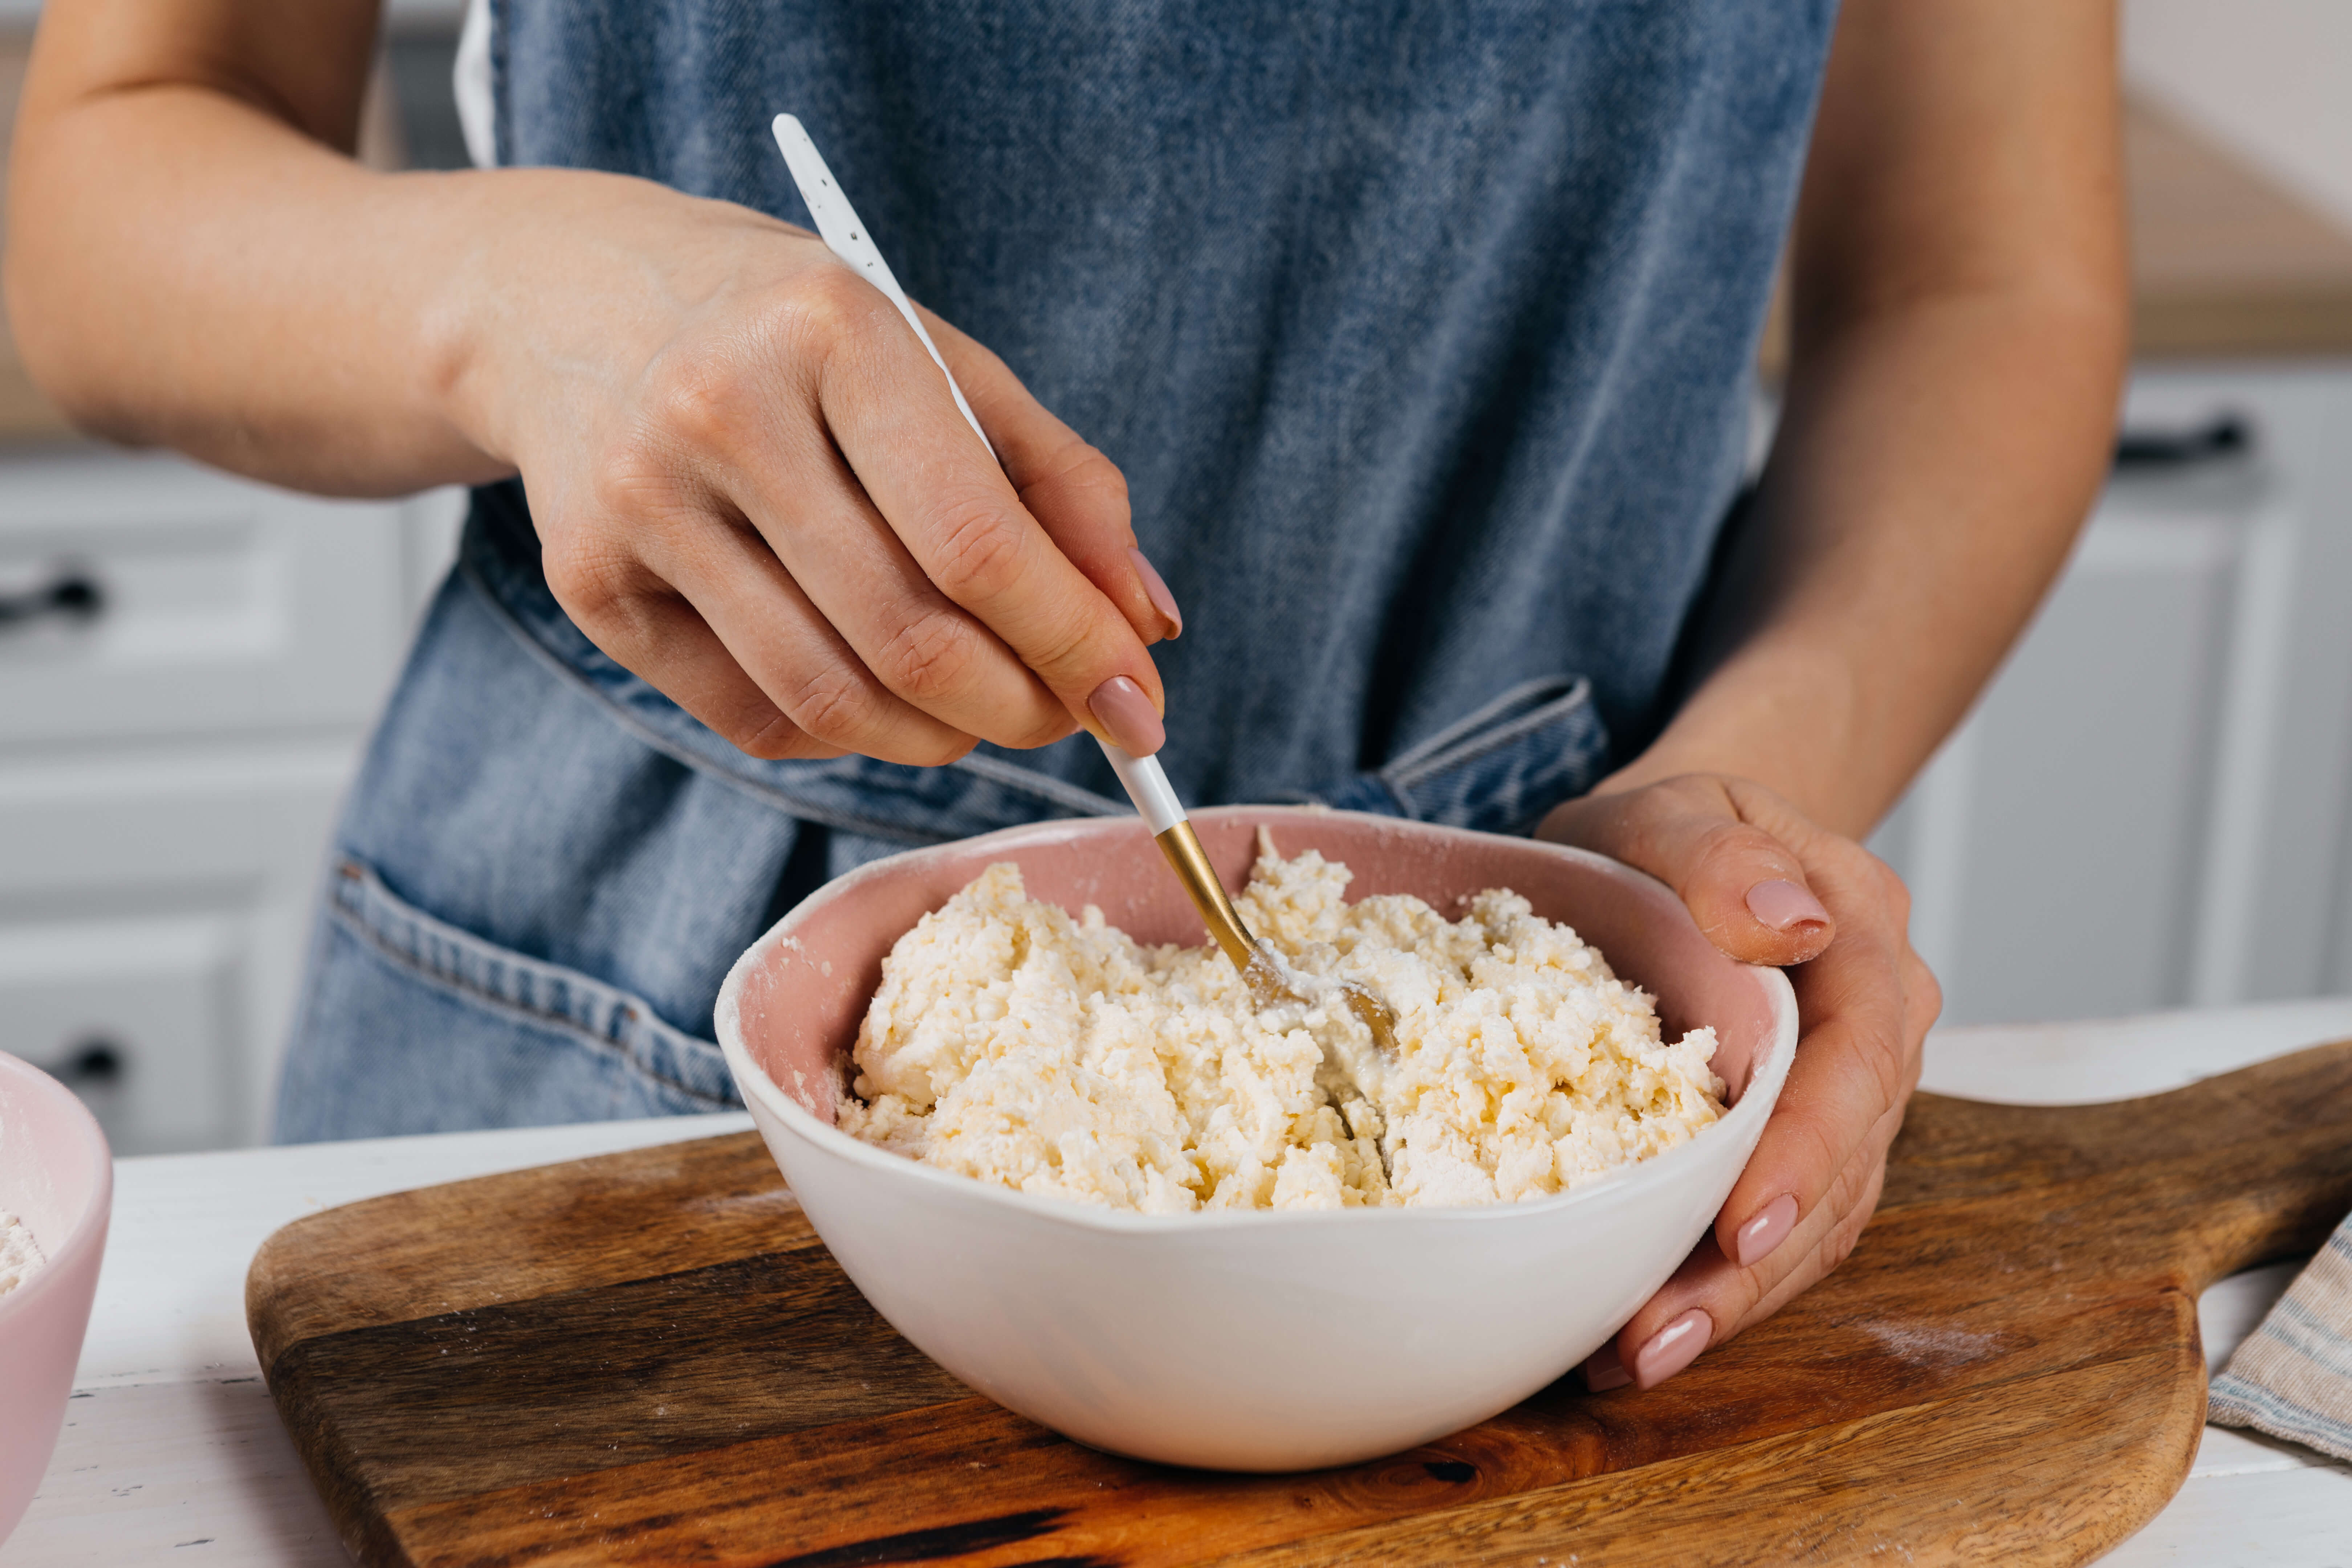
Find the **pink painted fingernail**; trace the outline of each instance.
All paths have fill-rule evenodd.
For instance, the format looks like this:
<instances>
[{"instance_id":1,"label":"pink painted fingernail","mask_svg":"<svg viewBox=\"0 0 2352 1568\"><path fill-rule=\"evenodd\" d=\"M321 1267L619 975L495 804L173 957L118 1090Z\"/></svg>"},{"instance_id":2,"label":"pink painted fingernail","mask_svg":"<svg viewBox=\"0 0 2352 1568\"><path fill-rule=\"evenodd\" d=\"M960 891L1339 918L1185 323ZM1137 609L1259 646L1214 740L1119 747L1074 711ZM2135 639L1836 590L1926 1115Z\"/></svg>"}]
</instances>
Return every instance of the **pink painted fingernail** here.
<instances>
[{"instance_id":1,"label":"pink painted fingernail","mask_svg":"<svg viewBox=\"0 0 2352 1568\"><path fill-rule=\"evenodd\" d=\"M1633 1380L1632 1374L1625 1369L1613 1340L1594 1352L1585 1363L1583 1370L1589 1391L1594 1393L1604 1392L1629 1384Z\"/></svg>"},{"instance_id":2,"label":"pink painted fingernail","mask_svg":"<svg viewBox=\"0 0 2352 1568\"><path fill-rule=\"evenodd\" d=\"M1182 617L1177 603L1164 580L1139 549L1130 548L1129 554L1147 595L1169 624L1171 637L1180 637L1182 629Z\"/></svg>"},{"instance_id":3,"label":"pink painted fingernail","mask_svg":"<svg viewBox=\"0 0 2352 1568\"><path fill-rule=\"evenodd\" d=\"M1830 917L1825 908L1809 889L1788 879L1773 879L1752 886L1745 898L1748 908L1759 921L1777 930L1785 931L1809 923L1828 924Z\"/></svg>"},{"instance_id":4,"label":"pink painted fingernail","mask_svg":"<svg viewBox=\"0 0 2352 1568\"><path fill-rule=\"evenodd\" d=\"M1119 748L1139 758L1152 755L1164 745L1165 734L1162 720L1139 685L1129 677L1118 676L1103 682L1088 699L1088 709Z\"/></svg>"},{"instance_id":5,"label":"pink painted fingernail","mask_svg":"<svg viewBox=\"0 0 2352 1568\"><path fill-rule=\"evenodd\" d=\"M1768 1257L1790 1236L1798 1217L1798 1202L1792 1194L1781 1194L1738 1229L1735 1236L1736 1261L1740 1268L1752 1268Z\"/></svg>"},{"instance_id":6,"label":"pink painted fingernail","mask_svg":"<svg viewBox=\"0 0 2352 1568\"><path fill-rule=\"evenodd\" d=\"M1711 1342L1713 1324L1705 1310L1693 1308L1654 1335L1634 1355L1634 1381L1644 1390L1655 1387L1686 1367Z\"/></svg>"}]
</instances>

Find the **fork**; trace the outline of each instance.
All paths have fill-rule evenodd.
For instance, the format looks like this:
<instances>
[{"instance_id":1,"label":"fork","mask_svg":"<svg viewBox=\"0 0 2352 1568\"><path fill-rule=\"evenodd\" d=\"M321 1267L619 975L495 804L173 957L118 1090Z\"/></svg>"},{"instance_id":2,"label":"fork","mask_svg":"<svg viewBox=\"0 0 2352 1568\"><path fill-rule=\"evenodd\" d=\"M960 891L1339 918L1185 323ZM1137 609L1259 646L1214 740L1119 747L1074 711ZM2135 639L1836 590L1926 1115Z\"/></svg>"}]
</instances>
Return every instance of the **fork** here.
<instances>
[{"instance_id":1,"label":"fork","mask_svg":"<svg viewBox=\"0 0 2352 1568\"><path fill-rule=\"evenodd\" d=\"M1253 936L1234 908L1157 757L1137 757L1098 736L1102 750L1217 945L1239 971L1255 1004L1261 1008L1288 1003L1312 1005L1293 972L1271 947ZM778 114L771 126L782 154L824 242L835 256L883 293L898 309L946 378L954 404L993 458L994 450L919 317L804 129L794 115ZM1384 1000L1358 981L1332 982L1351 1012L1368 1027L1383 1059L1393 1059L1397 1051L1395 1016ZM1333 1063L1369 1102L1364 1084L1344 1064Z\"/></svg>"}]
</instances>

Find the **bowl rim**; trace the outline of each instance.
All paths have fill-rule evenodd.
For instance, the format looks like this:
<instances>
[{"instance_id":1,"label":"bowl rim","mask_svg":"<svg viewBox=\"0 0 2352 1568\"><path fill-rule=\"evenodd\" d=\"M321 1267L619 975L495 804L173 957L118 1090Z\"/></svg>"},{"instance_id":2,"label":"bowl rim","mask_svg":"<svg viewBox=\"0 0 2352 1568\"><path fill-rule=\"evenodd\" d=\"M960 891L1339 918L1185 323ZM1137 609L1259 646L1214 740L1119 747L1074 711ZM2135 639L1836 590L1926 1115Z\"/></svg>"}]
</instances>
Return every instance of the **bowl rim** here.
<instances>
[{"instance_id":1,"label":"bowl rim","mask_svg":"<svg viewBox=\"0 0 2352 1568\"><path fill-rule=\"evenodd\" d=\"M32 1278L0 1297L0 1323L28 1310L33 1303L53 1290L66 1289L65 1282L87 1253L100 1248L110 1215L113 1181L113 1157L101 1128L86 1105L68 1088L32 1063L6 1052L0 1052L0 1083L22 1084L28 1094L61 1109L66 1121L79 1125L78 1145L95 1167L90 1200L59 1243L37 1237L46 1258L43 1266Z\"/></svg>"},{"instance_id":2,"label":"bowl rim","mask_svg":"<svg viewBox=\"0 0 2352 1568\"><path fill-rule=\"evenodd\" d=\"M1764 989L1775 1021L1773 1036L1739 1100L1690 1140L1570 1190L1525 1201L1473 1205L1270 1210L1198 1210L1178 1214L1142 1213L996 1185L931 1166L858 1140L818 1120L774 1082L742 1044L740 994L751 967L787 924L919 856L1002 843L1011 846L1055 839L1072 830L1131 820L1118 817L1057 818L907 850L866 863L827 883L790 910L740 954L719 990L714 1031L746 1104L754 1099L802 1140L887 1180L914 1180L940 1193L1074 1227L1117 1234L1198 1234L1241 1227L1424 1223L1494 1223L1535 1219L1601 1196L1646 1189L1672 1180L1682 1168L1675 1160L1737 1121L1768 1119L1793 1063L1800 1026L1793 987L1782 970L1741 963ZM1273 805L1211 807L1192 814L1195 819L1270 813L1349 818L1442 837L1496 841L1582 861L1614 879L1646 885L1682 903L1664 882L1612 858L1574 847L1359 812Z\"/></svg>"}]
</instances>

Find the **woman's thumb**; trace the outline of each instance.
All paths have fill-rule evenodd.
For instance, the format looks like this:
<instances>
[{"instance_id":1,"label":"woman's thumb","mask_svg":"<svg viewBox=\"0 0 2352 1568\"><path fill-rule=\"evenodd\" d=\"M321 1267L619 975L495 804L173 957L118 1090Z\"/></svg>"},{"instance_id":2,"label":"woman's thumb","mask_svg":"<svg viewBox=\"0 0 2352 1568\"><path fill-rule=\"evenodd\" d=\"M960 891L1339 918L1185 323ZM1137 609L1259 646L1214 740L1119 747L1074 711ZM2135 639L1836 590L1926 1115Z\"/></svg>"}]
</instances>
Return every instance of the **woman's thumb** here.
<instances>
[{"instance_id":1,"label":"woman's thumb","mask_svg":"<svg viewBox=\"0 0 2352 1568\"><path fill-rule=\"evenodd\" d=\"M1799 856L1775 836L1741 819L1727 794L1706 779L1679 780L1572 804L1546 823L1548 836L1608 855L1656 877L1677 891L1700 928L1722 952L1744 962L1779 966L1806 962L1826 949L1835 931L1833 920L1808 881Z\"/></svg>"}]
</instances>

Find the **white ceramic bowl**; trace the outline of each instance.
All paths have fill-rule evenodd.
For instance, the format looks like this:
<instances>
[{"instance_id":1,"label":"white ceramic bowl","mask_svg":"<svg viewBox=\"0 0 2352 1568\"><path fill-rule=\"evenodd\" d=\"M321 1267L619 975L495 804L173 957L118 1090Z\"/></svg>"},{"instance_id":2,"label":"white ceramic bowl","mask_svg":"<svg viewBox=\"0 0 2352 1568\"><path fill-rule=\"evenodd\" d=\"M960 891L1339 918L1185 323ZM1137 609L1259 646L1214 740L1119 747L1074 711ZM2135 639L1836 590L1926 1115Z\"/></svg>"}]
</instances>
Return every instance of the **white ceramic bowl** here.
<instances>
[{"instance_id":1,"label":"white ceramic bowl","mask_svg":"<svg viewBox=\"0 0 2352 1568\"><path fill-rule=\"evenodd\" d=\"M45 1471L61 1426L90 1310L110 1213L112 1168L108 1147L96 1121L71 1092L50 1077L13 1056L0 1053L0 1209L14 1213L28 1226L47 1260L45 1268L0 1299L0 1542L21 1519Z\"/></svg>"},{"instance_id":2,"label":"white ceramic bowl","mask_svg":"<svg viewBox=\"0 0 2352 1568\"><path fill-rule=\"evenodd\" d=\"M1355 871L1349 896L1410 891L1445 910L1460 895L1507 885L1599 946L1620 974L1656 994L1668 1036L1712 1024L1736 1102L1722 1121L1687 1143L1576 1193L1494 1207L1143 1215L1023 1194L927 1167L851 1139L832 1125L847 1054L891 943L992 862L1019 863L1031 894L1075 909L1090 902L1141 942L1202 941L1202 930L1139 820L1097 819L1016 829L890 858L832 883L792 911L736 963L718 1001L718 1037L767 1145L832 1254L879 1312L925 1353L976 1391L1089 1446L1155 1461L1276 1472L1354 1462L1427 1442L1500 1412L1553 1381L1597 1349L1671 1273L1710 1225L1755 1144L1794 1054L1797 1008L1785 976L1724 958L1663 884L1609 859L1558 847L1370 816L1295 808L1227 808L1198 814L1194 824L1229 887L1243 880L1261 822L1286 856L1313 847Z\"/></svg>"}]
</instances>

